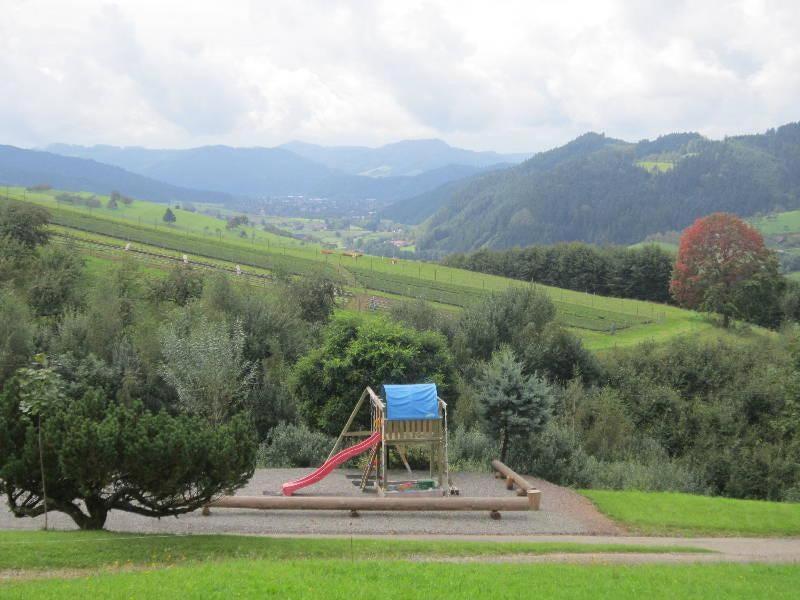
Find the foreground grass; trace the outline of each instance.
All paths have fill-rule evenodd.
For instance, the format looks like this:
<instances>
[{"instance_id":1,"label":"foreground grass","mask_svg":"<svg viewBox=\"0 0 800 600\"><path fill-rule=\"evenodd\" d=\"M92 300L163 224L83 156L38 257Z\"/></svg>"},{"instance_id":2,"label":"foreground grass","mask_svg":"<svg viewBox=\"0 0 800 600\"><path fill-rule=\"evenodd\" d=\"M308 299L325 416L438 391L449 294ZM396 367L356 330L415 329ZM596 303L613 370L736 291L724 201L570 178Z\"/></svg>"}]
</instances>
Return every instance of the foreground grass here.
<instances>
[{"instance_id":1,"label":"foreground grass","mask_svg":"<svg viewBox=\"0 0 800 600\"><path fill-rule=\"evenodd\" d=\"M543 564L456 564L373 561L302 561L232 560L148 571L101 574L85 578L24 581L0 585L2 596L10 598L226 598L230 597L333 598L354 599L379 597L389 599L440 598L587 598L795 598L800 581L800 568L793 566L715 564L679 566L653 565L630 566Z\"/></svg>"},{"instance_id":2,"label":"foreground grass","mask_svg":"<svg viewBox=\"0 0 800 600\"><path fill-rule=\"evenodd\" d=\"M412 557L474 557L498 555L569 553L642 553L705 552L700 549L681 546L643 546L619 544L541 543L497 543L493 542L380 540L335 538L319 539L295 538L278 538L226 535L141 535L106 532L0 532L0 569L89 569L130 565L170 565L183 562L228 559L255 559L290 560L347 558L354 560L377 559L400 559Z\"/></svg>"},{"instance_id":3,"label":"foreground grass","mask_svg":"<svg viewBox=\"0 0 800 600\"><path fill-rule=\"evenodd\" d=\"M679 493L595 490L584 490L580 492L591 499L600 510L619 523L646 534L657 535L661 534L779 536L800 535L800 504L711 497Z\"/></svg>"}]
</instances>

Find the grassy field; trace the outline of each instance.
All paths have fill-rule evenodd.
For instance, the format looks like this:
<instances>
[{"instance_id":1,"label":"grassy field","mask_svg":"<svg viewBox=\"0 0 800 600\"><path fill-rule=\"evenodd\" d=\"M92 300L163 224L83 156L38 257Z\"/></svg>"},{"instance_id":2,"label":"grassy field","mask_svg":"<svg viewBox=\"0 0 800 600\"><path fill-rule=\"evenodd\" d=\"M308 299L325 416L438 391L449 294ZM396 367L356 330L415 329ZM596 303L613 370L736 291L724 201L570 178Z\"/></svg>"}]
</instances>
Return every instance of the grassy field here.
<instances>
[{"instance_id":1,"label":"grassy field","mask_svg":"<svg viewBox=\"0 0 800 600\"><path fill-rule=\"evenodd\" d=\"M763 217L752 219L749 221L763 234L769 236L800 231L800 210L771 214Z\"/></svg>"},{"instance_id":2,"label":"grassy field","mask_svg":"<svg viewBox=\"0 0 800 600\"><path fill-rule=\"evenodd\" d=\"M0 584L0 594L7 598L240 598L322 598L355 600L365 598L405 599L456 598L608 598L795 598L800 580L800 567L794 566L718 564L712 565L651 565L629 566L547 564L457 564L402 561L314 560L302 561L229 560L153 570L97 574L67 579L46 579Z\"/></svg>"},{"instance_id":3,"label":"grassy field","mask_svg":"<svg viewBox=\"0 0 800 600\"><path fill-rule=\"evenodd\" d=\"M222 263L273 272L277 271L300 274L322 269L338 273L349 286L400 297L417 298L457 307L464 307L490 294L513 286L530 285L510 279L418 261L367 256L353 257L340 252L328 253L320 247L257 230L246 240L233 232L216 233L224 224L216 218L185 211L177 211L178 223L170 228L153 216L163 215L165 206L137 200L128 208L115 210L58 204L55 193L30 193L18 188L11 188L11 199L32 201L48 207L55 223L73 231L82 230L84 236L101 235L117 239L121 248L128 241L195 257L211 258ZM664 305L632 300L602 297L575 291L536 285L553 299L558 310L558 319L585 340L587 347L597 350L632 345L648 339L660 340L683 334L709 330L713 327L699 314Z\"/></svg>"},{"instance_id":4,"label":"grassy field","mask_svg":"<svg viewBox=\"0 0 800 600\"><path fill-rule=\"evenodd\" d=\"M645 534L654 535L680 534L695 535L791 536L800 535L800 503L773 502L712 497L678 493L594 490L581 491L605 514L625 526Z\"/></svg>"}]
</instances>

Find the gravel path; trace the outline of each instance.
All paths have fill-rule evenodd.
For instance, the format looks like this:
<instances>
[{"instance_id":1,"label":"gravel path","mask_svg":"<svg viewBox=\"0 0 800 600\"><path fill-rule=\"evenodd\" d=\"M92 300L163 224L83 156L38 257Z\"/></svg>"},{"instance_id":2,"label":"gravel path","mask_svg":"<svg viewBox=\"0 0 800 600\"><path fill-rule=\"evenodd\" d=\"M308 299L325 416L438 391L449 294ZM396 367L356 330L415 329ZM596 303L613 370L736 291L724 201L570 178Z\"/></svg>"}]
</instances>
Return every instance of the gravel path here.
<instances>
[{"instance_id":1,"label":"gravel path","mask_svg":"<svg viewBox=\"0 0 800 600\"><path fill-rule=\"evenodd\" d=\"M112 510L106 524L106 529L120 531L187 533L292 534L343 535L425 535L525 535L554 534L615 535L623 532L596 510L589 501L572 491L534 478L528 479L542 491L541 511L532 512L505 512L500 520L490 520L486 512L362 512L360 517L354 519L342 511L264 511L240 509L214 509L211 516L203 517L198 511L178 518L154 519ZM309 473L309 469L259 469L245 488L236 492L240 495L280 494L281 483ZM451 475L462 496L510 496L502 481L487 473L456 473ZM355 470L345 471L339 470L315 485L300 491L297 495L317 495L356 496L362 494L346 475L357 475ZM16 519L2 506L0 510L0 529L40 529L43 525L43 517ZM49 518L51 528L74 529L74 524L67 516L52 512Z\"/></svg>"}]
</instances>

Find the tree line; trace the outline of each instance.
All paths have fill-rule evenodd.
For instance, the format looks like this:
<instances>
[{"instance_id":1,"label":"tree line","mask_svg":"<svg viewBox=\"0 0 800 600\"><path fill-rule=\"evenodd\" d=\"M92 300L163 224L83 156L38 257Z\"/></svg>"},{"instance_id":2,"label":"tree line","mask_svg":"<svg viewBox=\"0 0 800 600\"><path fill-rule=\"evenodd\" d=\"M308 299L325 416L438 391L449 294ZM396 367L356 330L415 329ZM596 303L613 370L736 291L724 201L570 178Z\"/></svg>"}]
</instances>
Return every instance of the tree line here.
<instances>
[{"instance_id":1,"label":"tree line","mask_svg":"<svg viewBox=\"0 0 800 600\"><path fill-rule=\"evenodd\" d=\"M482 249L471 253L458 253L447 256L441 261L445 265L573 290L604 295L666 303L671 301L669 288L674 259L673 255L656 245L649 245L633 248L614 246L601 247L583 243L576 242L548 245L539 245L503 250Z\"/></svg>"}]
</instances>

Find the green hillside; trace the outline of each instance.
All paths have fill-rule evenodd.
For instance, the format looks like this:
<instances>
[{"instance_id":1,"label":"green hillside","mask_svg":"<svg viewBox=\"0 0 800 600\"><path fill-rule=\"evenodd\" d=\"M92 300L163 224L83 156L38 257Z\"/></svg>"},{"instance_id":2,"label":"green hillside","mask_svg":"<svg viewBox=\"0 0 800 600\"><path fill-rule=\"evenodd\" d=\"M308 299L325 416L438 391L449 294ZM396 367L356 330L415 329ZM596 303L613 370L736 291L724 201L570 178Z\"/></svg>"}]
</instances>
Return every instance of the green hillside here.
<instances>
[{"instance_id":1,"label":"green hillside","mask_svg":"<svg viewBox=\"0 0 800 600\"><path fill-rule=\"evenodd\" d=\"M697 218L719 210L745 216L774 210L800 208L800 123L793 123L760 135L731 137L718 142L695 134L675 134L633 144L592 133L582 136L562 147L539 154L517 166L448 186L428 194L420 210L437 207L437 211L423 223L417 241L418 250L430 256L488 248L494 249L569 241L600 243L631 244L659 232L683 229ZM416 206L414 200L405 202L406 210Z\"/></svg>"},{"instance_id":2,"label":"green hillside","mask_svg":"<svg viewBox=\"0 0 800 600\"><path fill-rule=\"evenodd\" d=\"M368 256L350 256L343 252L331 253L320 247L249 227L227 231L224 222L211 216L173 209L178 220L170 227L161 221L165 206L139 200L115 210L104 208L108 198L99 197L102 208L68 205L56 201L57 192L27 193L19 187L9 190L10 201L24 200L45 206L50 210L55 224L74 230L117 238L120 251L129 242L192 257L205 257L226 263L231 269L236 264L265 272L276 271L299 275L323 268L339 274L349 286L367 293L374 292L397 297L418 298L455 307L464 307L485 296L513 285L528 285L511 279L447 267L435 263ZM605 297L544 286L536 286L550 294L558 310L558 319L584 339L588 347L598 349L630 345L649 339L664 339L681 334L708 330L712 327L700 314L654 303ZM248 237L241 237L242 230Z\"/></svg>"}]
</instances>

